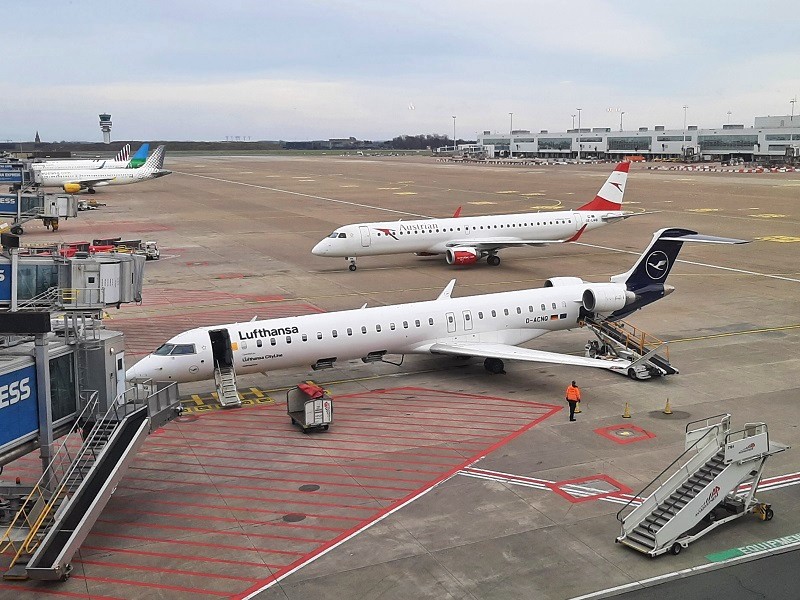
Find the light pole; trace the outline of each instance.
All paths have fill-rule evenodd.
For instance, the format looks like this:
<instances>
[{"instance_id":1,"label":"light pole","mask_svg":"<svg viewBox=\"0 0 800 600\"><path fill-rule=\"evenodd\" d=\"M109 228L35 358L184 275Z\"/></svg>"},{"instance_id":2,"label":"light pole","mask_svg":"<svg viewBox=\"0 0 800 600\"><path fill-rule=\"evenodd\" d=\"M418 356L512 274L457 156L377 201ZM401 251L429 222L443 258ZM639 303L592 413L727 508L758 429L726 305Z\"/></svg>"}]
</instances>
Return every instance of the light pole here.
<instances>
[{"instance_id":1,"label":"light pole","mask_svg":"<svg viewBox=\"0 0 800 600\"><path fill-rule=\"evenodd\" d=\"M624 131L623 130L623 116L625 113L626 112L622 111L620 113L620 132Z\"/></svg>"},{"instance_id":2,"label":"light pole","mask_svg":"<svg viewBox=\"0 0 800 600\"><path fill-rule=\"evenodd\" d=\"M730 124L730 120L732 112L730 110L727 112L728 118L728 124Z\"/></svg>"},{"instance_id":3,"label":"light pole","mask_svg":"<svg viewBox=\"0 0 800 600\"><path fill-rule=\"evenodd\" d=\"M790 121L793 122L793 118L795 105L797 101L797 97L795 97L789 101L792 106L791 115Z\"/></svg>"},{"instance_id":4,"label":"light pole","mask_svg":"<svg viewBox=\"0 0 800 600\"><path fill-rule=\"evenodd\" d=\"M578 148L577 159L580 163L581 153L581 114L582 108L576 108L578 115Z\"/></svg>"},{"instance_id":5,"label":"light pole","mask_svg":"<svg viewBox=\"0 0 800 600\"><path fill-rule=\"evenodd\" d=\"M453 142L454 146L453 147L453 152L455 155L457 143L456 142L456 116L452 116L453 122Z\"/></svg>"},{"instance_id":6,"label":"light pole","mask_svg":"<svg viewBox=\"0 0 800 600\"><path fill-rule=\"evenodd\" d=\"M572 121L572 130L576 129L575 128L575 119L576 115L572 114L574 115L571 115Z\"/></svg>"},{"instance_id":7,"label":"light pole","mask_svg":"<svg viewBox=\"0 0 800 600\"><path fill-rule=\"evenodd\" d=\"M684 115L683 137L683 141L682 152L684 155L681 159L685 158L686 135L687 119L687 113L688 105L683 105Z\"/></svg>"},{"instance_id":8,"label":"light pole","mask_svg":"<svg viewBox=\"0 0 800 600\"><path fill-rule=\"evenodd\" d=\"M509 112L510 118L509 142L509 158L513 157L513 112Z\"/></svg>"}]
</instances>

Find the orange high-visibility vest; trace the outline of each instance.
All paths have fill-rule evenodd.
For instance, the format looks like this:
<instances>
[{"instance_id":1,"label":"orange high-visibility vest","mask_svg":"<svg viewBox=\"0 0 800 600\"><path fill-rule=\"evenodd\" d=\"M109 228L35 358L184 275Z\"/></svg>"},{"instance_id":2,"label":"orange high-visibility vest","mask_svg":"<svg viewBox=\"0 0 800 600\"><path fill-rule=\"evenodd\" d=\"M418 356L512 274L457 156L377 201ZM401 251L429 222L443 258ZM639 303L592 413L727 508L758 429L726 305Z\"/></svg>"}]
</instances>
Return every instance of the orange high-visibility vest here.
<instances>
[{"instance_id":1,"label":"orange high-visibility vest","mask_svg":"<svg viewBox=\"0 0 800 600\"><path fill-rule=\"evenodd\" d=\"M581 396L580 391L578 387L570 385L566 390L566 399L572 401L581 401Z\"/></svg>"}]
</instances>

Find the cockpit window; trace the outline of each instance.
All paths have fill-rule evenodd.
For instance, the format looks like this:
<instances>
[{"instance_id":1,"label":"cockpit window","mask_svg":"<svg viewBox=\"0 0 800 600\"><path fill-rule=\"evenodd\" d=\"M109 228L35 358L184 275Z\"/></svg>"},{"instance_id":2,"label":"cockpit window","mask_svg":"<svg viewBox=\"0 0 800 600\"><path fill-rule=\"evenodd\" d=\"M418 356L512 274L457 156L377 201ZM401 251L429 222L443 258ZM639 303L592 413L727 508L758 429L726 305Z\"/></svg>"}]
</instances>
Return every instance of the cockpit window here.
<instances>
[{"instance_id":1,"label":"cockpit window","mask_svg":"<svg viewBox=\"0 0 800 600\"><path fill-rule=\"evenodd\" d=\"M345 238L347 237L346 233L339 233L338 236L338 238Z\"/></svg>"},{"instance_id":2,"label":"cockpit window","mask_svg":"<svg viewBox=\"0 0 800 600\"><path fill-rule=\"evenodd\" d=\"M185 355L196 354L195 344L164 344L152 353L155 355L164 356L173 355Z\"/></svg>"},{"instance_id":3,"label":"cockpit window","mask_svg":"<svg viewBox=\"0 0 800 600\"><path fill-rule=\"evenodd\" d=\"M336 238L340 237L340 236L339 232L335 231L327 237L332 238Z\"/></svg>"},{"instance_id":4,"label":"cockpit window","mask_svg":"<svg viewBox=\"0 0 800 600\"><path fill-rule=\"evenodd\" d=\"M176 344L170 355L188 355L196 353L194 344Z\"/></svg>"},{"instance_id":5,"label":"cockpit window","mask_svg":"<svg viewBox=\"0 0 800 600\"><path fill-rule=\"evenodd\" d=\"M152 353L155 355L164 356L169 355L176 345L173 344L164 344Z\"/></svg>"}]
</instances>

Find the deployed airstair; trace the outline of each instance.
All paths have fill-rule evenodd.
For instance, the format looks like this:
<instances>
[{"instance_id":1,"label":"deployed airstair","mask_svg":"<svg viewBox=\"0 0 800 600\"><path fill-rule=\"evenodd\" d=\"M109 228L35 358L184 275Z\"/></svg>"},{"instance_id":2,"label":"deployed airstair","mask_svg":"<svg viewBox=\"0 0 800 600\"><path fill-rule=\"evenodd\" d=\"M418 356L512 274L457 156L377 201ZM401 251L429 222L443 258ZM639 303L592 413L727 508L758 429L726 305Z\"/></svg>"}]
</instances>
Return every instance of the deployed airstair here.
<instances>
[{"instance_id":1,"label":"deployed airstair","mask_svg":"<svg viewBox=\"0 0 800 600\"><path fill-rule=\"evenodd\" d=\"M765 521L773 517L771 506L756 501L755 492L761 479L764 466L768 457L788 447L770 441L766 423L751 423L737 431L731 431L729 413L686 424L685 452L660 474L616 514L622 525L621 535L615 540L648 555L655 556L668 552L677 554L690 543L722 524L754 511Z\"/></svg>"},{"instance_id":2,"label":"deployed airstair","mask_svg":"<svg viewBox=\"0 0 800 600\"><path fill-rule=\"evenodd\" d=\"M214 372L218 401L222 407L232 407L241 405L241 400L239 396L237 388L235 371L233 366L225 366L217 365Z\"/></svg>"},{"instance_id":3,"label":"deployed airstair","mask_svg":"<svg viewBox=\"0 0 800 600\"><path fill-rule=\"evenodd\" d=\"M634 362L627 370L627 375L634 379L647 379L654 377L677 374L678 370L669 363L669 349L667 343L649 334L622 320L611 321L586 315L582 321L596 336L598 340L590 340L586 345L586 356L590 358L622 358Z\"/></svg>"}]
</instances>

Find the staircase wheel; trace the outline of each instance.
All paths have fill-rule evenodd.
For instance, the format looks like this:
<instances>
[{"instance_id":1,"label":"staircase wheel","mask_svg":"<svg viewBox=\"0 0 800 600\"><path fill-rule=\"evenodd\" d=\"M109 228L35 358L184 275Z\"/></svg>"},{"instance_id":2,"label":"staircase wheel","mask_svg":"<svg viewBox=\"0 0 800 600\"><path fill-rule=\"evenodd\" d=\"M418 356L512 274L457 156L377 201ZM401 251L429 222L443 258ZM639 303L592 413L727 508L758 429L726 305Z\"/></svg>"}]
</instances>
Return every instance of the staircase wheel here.
<instances>
[{"instance_id":1,"label":"staircase wheel","mask_svg":"<svg viewBox=\"0 0 800 600\"><path fill-rule=\"evenodd\" d=\"M631 368L629 368L627 373L630 379L637 380L638 378L635 369Z\"/></svg>"},{"instance_id":2,"label":"staircase wheel","mask_svg":"<svg viewBox=\"0 0 800 600\"><path fill-rule=\"evenodd\" d=\"M682 547L680 543L676 542L671 546L670 551L671 555L679 555L682 549Z\"/></svg>"},{"instance_id":3,"label":"staircase wheel","mask_svg":"<svg viewBox=\"0 0 800 600\"><path fill-rule=\"evenodd\" d=\"M774 517L774 513L773 509L769 508L768 507L765 511L765 519L766 521L770 521Z\"/></svg>"}]
</instances>

